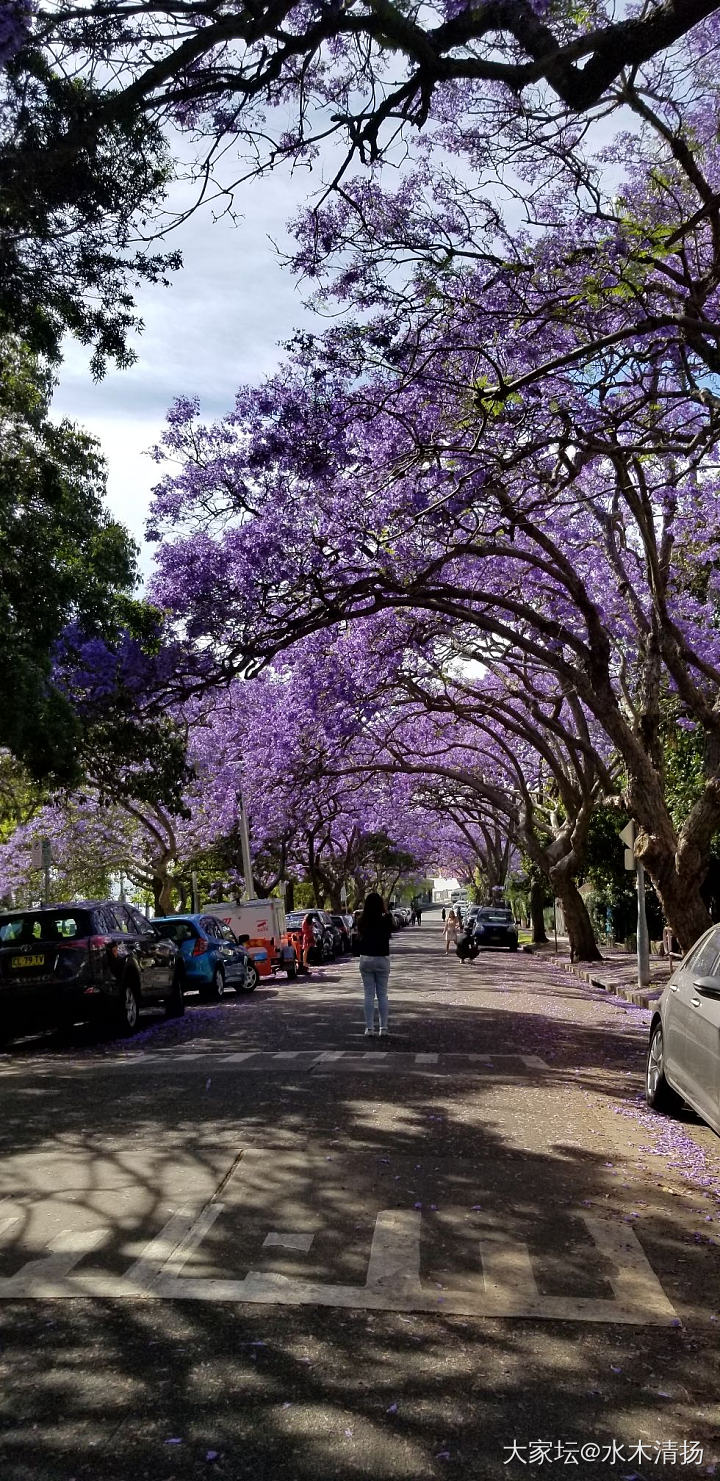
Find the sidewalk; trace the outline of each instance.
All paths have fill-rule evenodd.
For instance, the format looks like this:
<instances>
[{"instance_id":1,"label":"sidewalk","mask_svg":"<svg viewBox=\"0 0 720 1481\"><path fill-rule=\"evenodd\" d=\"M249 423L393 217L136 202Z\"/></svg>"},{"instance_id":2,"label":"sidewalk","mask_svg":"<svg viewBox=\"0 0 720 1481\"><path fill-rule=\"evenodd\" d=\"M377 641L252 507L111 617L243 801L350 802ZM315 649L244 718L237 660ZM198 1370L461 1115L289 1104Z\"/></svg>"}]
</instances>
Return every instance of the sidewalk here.
<instances>
[{"instance_id":1,"label":"sidewalk","mask_svg":"<svg viewBox=\"0 0 720 1481\"><path fill-rule=\"evenodd\" d=\"M569 954L559 951L556 955L552 942L546 946L533 946L533 954L540 956L595 988L604 991L638 1007L649 1008L658 1000L670 976L670 965L668 959L653 954L650 959L650 986L639 988L637 980L637 960L634 956L611 947L601 947L603 960L596 963L570 963ZM677 959L673 958L673 966L677 965Z\"/></svg>"}]
</instances>

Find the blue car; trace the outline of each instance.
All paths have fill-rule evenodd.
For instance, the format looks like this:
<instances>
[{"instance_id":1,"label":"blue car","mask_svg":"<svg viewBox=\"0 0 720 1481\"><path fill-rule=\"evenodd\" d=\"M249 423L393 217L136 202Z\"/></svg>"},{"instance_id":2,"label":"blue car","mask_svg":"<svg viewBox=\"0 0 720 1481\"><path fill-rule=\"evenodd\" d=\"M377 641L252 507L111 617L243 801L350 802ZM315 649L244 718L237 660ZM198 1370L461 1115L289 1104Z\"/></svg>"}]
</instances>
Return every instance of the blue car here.
<instances>
[{"instance_id":1,"label":"blue car","mask_svg":"<svg viewBox=\"0 0 720 1481\"><path fill-rule=\"evenodd\" d=\"M206 914L186 914L153 919L153 925L160 935L173 941L180 952L185 988L190 989L196 986L203 1001L218 1001L229 988L239 993L253 992L260 977L256 965L228 926L216 917Z\"/></svg>"}]
</instances>

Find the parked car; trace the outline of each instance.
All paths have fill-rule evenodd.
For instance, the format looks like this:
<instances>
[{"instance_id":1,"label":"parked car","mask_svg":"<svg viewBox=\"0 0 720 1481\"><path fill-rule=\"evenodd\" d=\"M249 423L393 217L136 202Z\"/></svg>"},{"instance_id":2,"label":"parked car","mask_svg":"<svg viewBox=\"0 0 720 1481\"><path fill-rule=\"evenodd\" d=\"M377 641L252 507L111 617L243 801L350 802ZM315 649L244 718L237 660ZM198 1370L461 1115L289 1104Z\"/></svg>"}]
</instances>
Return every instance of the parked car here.
<instances>
[{"instance_id":1,"label":"parked car","mask_svg":"<svg viewBox=\"0 0 720 1481\"><path fill-rule=\"evenodd\" d=\"M332 960L335 954L335 934L325 924L318 910L314 909L310 911L304 910L289 913L287 917L288 936L295 947L299 961L302 961L302 928L304 920L309 917L312 925L315 943L310 955L310 963L319 964Z\"/></svg>"},{"instance_id":2,"label":"parked car","mask_svg":"<svg viewBox=\"0 0 720 1481\"><path fill-rule=\"evenodd\" d=\"M256 988L259 978L258 969L229 926L220 919L209 914L189 914L157 918L152 922L160 935L174 942L180 954L185 988L197 988L202 999L206 1001L216 1001L222 997L228 987L239 993L251 992Z\"/></svg>"},{"instance_id":3,"label":"parked car","mask_svg":"<svg viewBox=\"0 0 720 1481\"><path fill-rule=\"evenodd\" d=\"M480 907L472 919L472 929L475 940L480 947L506 947L511 951L516 951L518 946L518 931L510 909L487 906Z\"/></svg>"},{"instance_id":4,"label":"parked car","mask_svg":"<svg viewBox=\"0 0 720 1481\"><path fill-rule=\"evenodd\" d=\"M332 958L343 955L344 949L344 932L342 926L338 925L332 915L328 912L324 910L319 910L318 913L322 924L331 935L332 943Z\"/></svg>"},{"instance_id":5,"label":"parked car","mask_svg":"<svg viewBox=\"0 0 720 1481\"><path fill-rule=\"evenodd\" d=\"M646 1071L646 1099L652 1109L671 1114L677 1111L685 1100L720 1135L720 926L715 925L700 938L673 973L662 994L651 1022Z\"/></svg>"},{"instance_id":6,"label":"parked car","mask_svg":"<svg viewBox=\"0 0 720 1481\"><path fill-rule=\"evenodd\" d=\"M348 954L351 949L351 939L352 917L341 914L336 914L332 913L330 919L340 934L340 954Z\"/></svg>"},{"instance_id":7,"label":"parked car","mask_svg":"<svg viewBox=\"0 0 720 1481\"><path fill-rule=\"evenodd\" d=\"M169 1017L184 1013L183 983L175 944L162 936L138 909L115 901L82 901L0 914L0 1037L46 1029L102 1016L120 1031L131 1033L137 1028L140 1009L146 1004L162 1002Z\"/></svg>"}]
</instances>

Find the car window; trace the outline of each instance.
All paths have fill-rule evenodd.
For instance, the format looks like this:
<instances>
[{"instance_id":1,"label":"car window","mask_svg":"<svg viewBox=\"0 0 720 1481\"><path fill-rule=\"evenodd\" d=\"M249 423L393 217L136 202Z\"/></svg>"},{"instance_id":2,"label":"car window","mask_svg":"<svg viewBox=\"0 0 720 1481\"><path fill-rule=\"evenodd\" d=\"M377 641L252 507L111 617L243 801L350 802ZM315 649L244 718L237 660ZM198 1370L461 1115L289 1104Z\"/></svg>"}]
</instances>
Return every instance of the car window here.
<instances>
[{"instance_id":1,"label":"car window","mask_svg":"<svg viewBox=\"0 0 720 1481\"><path fill-rule=\"evenodd\" d=\"M691 970L696 971L700 956L711 943L717 941L714 932L706 939L702 939L695 944L680 964L680 969L687 971ZM715 948L717 951L717 944Z\"/></svg>"},{"instance_id":2,"label":"car window","mask_svg":"<svg viewBox=\"0 0 720 1481\"><path fill-rule=\"evenodd\" d=\"M177 946L186 941L196 939L198 933L194 925L183 919L177 920L156 920L153 924L154 931L162 938L173 940Z\"/></svg>"},{"instance_id":3,"label":"car window","mask_svg":"<svg viewBox=\"0 0 720 1481\"><path fill-rule=\"evenodd\" d=\"M237 939L233 931L226 923L220 922L215 922L216 929L218 937L223 940L235 945L237 944Z\"/></svg>"},{"instance_id":4,"label":"car window","mask_svg":"<svg viewBox=\"0 0 720 1481\"><path fill-rule=\"evenodd\" d=\"M108 902L103 908L103 913L106 918L108 923L108 927L112 933L123 933L127 934L132 928L122 904Z\"/></svg>"},{"instance_id":5,"label":"car window","mask_svg":"<svg viewBox=\"0 0 720 1481\"><path fill-rule=\"evenodd\" d=\"M694 976L698 977L714 975L714 971L720 952L717 934L713 933L705 943L692 963L692 971Z\"/></svg>"},{"instance_id":6,"label":"car window","mask_svg":"<svg viewBox=\"0 0 720 1481\"><path fill-rule=\"evenodd\" d=\"M126 905L125 910L129 918L131 925L131 930L141 935L147 935L152 934L152 929L147 919L138 911Z\"/></svg>"},{"instance_id":7,"label":"car window","mask_svg":"<svg viewBox=\"0 0 720 1481\"><path fill-rule=\"evenodd\" d=\"M28 944L37 940L69 940L85 938L91 933L91 916L87 910L71 910L66 907L62 909L33 912L29 911L19 916L0 918L0 937L3 943L10 944L17 942Z\"/></svg>"},{"instance_id":8,"label":"car window","mask_svg":"<svg viewBox=\"0 0 720 1481\"><path fill-rule=\"evenodd\" d=\"M0 926L0 940L4 943L10 944L18 939L22 931L23 921L22 916L15 919L3 922Z\"/></svg>"},{"instance_id":9,"label":"car window","mask_svg":"<svg viewBox=\"0 0 720 1481\"><path fill-rule=\"evenodd\" d=\"M205 917L200 920L200 929L211 939L218 939L217 923L213 918Z\"/></svg>"},{"instance_id":10,"label":"car window","mask_svg":"<svg viewBox=\"0 0 720 1481\"><path fill-rule=\"evenodd\" d=\"M97 907L93 913L93 919L94 929L97 934L117 934L118 927L114 912L111 907Z\"/></svg>"}]
</instances>

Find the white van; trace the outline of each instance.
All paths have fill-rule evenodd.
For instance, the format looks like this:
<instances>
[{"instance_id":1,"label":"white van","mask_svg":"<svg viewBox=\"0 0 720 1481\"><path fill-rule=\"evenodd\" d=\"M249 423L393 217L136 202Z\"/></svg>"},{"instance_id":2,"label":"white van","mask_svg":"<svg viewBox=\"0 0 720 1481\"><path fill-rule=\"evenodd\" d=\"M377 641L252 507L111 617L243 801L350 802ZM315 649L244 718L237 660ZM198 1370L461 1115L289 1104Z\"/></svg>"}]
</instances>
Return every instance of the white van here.
<instances>
[{"instance_id":1,"label":"white van","mask_svg":"<svg viewBox=\"0 0 720 1481\"><path fill-rule=\"evenodd\" d=\"M239 939L247 938L244 944L255 962L261 976L267 976L276 969L285 970L289 981L297 974L297 960L294 947L287 941L285 907L279 898L239 902L219 902L206 905L202 910L214 915L228 925Z\"/></svg>"}]
</instances>

